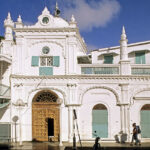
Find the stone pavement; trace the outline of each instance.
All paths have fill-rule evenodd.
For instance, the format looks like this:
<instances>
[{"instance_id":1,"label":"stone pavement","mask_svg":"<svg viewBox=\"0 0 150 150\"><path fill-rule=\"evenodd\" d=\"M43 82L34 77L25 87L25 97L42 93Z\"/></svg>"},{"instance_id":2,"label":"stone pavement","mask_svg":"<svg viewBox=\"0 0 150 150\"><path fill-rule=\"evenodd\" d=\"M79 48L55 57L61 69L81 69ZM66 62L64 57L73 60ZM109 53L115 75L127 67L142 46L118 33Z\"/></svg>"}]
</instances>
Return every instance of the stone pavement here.
<instances>
[{"instance_id":1,"label":"stone pavement","mask_svg":"<svg viewBox=\"0 0 150 150\"><path fill-rule=\"evenodd\" d=\"M17 143L11 143L12 148L11 146L9 149L14 150L62 150L66 149L67 150L71 150L72 148L72 143L63 143L63 146L59 147L59 143L57 142L53 143L55 142L23 142L23 145L21 146ZM101 144L102 149L106 150L110 149L108 150L115 150L119 149L124 150L135 150L133 149L137 150L141 149L141 150L145 149L150 150L150 143L142 143L142 145L140 146L130 146L130 144L128 143L122 144L111 142L100 142ZM83 148L81 149L87 150L93 149L92 148L92 147L94 143L92 142L87 142L89 143L83 142L85 143L82 143ZM2 147L1 148L2 144L0 144L0 150L3 150L8 149L8 144L4 145L7 147ZM80 146L78 142L77 146L80 147ZM82 148L78 148L80 149Z\"/></svg>"}]
</instances>

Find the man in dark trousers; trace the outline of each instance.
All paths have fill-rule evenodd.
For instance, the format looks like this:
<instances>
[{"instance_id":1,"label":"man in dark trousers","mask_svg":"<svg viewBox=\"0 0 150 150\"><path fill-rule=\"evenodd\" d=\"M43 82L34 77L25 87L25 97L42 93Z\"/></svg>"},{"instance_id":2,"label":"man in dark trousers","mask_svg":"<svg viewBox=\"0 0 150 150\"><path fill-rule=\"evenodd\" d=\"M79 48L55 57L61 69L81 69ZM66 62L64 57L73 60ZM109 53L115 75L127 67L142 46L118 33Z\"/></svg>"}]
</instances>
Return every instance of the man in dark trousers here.
<instances>
[{"instance_id":1,"label":"man in dark trousers","mask_svg":"<svg viewBox=\"0 0 150 150\"><path fill-rule=\"evenodd\" d=\"M132 135L133 133L132 138L131 144L132 146L135 139L135 145L139 144L140 145L141 145L140 140L138 138L138 132L137 128L136 123L134 123L132 124L133 128L133 131Z\"/></svg>"},{"instance_id":2,"label":"man in dark trousers","mask_svg":"<svg viewBox=\"0 0 150 150\"><path fill-rule=\"evenodd\" d=\"M101 150L101 147L99 142L100 138L101 137L96 137L95 142L95 144L93 146L93 150Z\"/></svg>"}]
</instances>

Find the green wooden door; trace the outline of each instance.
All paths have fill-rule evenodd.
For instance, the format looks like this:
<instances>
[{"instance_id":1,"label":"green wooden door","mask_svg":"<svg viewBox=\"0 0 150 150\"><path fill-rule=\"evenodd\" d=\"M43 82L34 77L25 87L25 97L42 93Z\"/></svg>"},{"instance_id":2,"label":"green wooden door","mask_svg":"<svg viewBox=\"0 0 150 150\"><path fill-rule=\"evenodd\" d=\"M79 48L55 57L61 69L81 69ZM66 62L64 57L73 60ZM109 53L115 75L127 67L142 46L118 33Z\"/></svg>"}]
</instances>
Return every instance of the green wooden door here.
<instances>
[{"instance_id":1,"label":"green wooden door","mask_svg":"<svg viewBox=\"0 0 150 150\"><path fill-rule=\"evenodd\" d=\"M144 138L150 138L150 110L141 110L141 137Z\"/></svg>"},{"instance_id":2,"label":"green wooden door","mask_svg":"<svg viewBox=\"0 0 150 150\"><path fill-rule=\"evenodd\" d=\"M108 136L108 114L107 110L93 110L92 113L92 129L93 137L96 137L96 135L100 137L103 138L107 138ZM95 133L96 130L96 134Z\"/></svg>"}]
</instances>

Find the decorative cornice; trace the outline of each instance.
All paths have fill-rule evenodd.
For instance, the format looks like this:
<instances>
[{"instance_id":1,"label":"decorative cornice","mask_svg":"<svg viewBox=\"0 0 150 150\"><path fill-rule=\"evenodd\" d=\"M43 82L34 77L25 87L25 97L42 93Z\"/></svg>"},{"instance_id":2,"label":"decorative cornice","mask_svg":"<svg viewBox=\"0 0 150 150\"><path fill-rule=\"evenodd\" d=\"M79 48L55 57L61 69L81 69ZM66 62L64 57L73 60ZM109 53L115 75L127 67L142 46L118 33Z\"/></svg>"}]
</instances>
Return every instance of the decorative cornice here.
<instances>
[{"instance_id":1,"label":"decorative cornice","mask_svg":"<svg viewBox=\"0 0 150 150\"><path fill-rule=\"evenodd\" d=\"M25 27L27 28L23 27L25 28L13 28L13 31L16 32L33 32L31 33L35 32L39 32L37 33L42 32L74 32L78 33L78 31L79 33L78 28L68 28L70 27L66 28L37 28L29 27L31 28Z\"/></svg>"},{"instance_id":2,"label":"decorative cornice","mask_svg":"<svg viewBox=\"0 0 150 150\"><path fill-rule=\"evenodd\" d=\"M12 74L11 77L11 78L22 79L79 79L77 80L81 79L96 80L101 80L99 79L108 80L112 79L115 80L140 80L140 81L143 80L150 80L150 76L148 74L147 76L145 75L140 76L136 75L95 75L97 74L93 75L61 75L45 76L32 76L20 75L16 75Z\"/></svg>"}]
</instances>

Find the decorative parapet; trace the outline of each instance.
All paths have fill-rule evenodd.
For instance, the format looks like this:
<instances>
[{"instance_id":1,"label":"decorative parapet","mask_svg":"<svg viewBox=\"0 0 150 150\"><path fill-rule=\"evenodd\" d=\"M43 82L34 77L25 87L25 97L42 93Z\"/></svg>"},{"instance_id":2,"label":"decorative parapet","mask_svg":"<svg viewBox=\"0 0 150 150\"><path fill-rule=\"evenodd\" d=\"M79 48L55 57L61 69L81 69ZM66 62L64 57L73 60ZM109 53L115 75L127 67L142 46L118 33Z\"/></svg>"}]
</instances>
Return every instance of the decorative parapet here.
<instances>
[{"instance_id":1,"label":"decorative parapet","mask_svg":"<svg viewBox=\"0 0 150 150\"><path fill-rule=\"evenodd\" d=\"M150 75L150 66L148 65L143 65L145 64L139 65L141 64L135 65L136 64L132 65L131 66L131 71L132 75Z\"/></svg>"}]
</instances>

